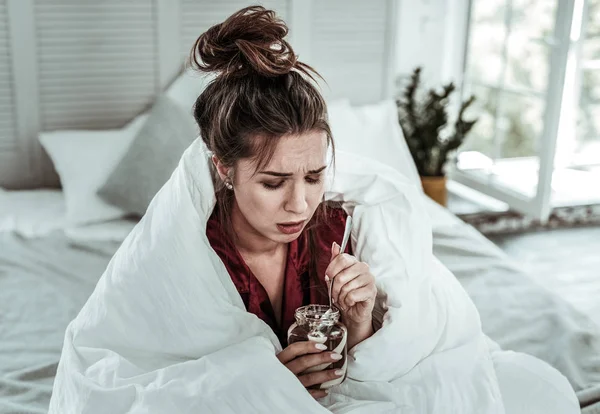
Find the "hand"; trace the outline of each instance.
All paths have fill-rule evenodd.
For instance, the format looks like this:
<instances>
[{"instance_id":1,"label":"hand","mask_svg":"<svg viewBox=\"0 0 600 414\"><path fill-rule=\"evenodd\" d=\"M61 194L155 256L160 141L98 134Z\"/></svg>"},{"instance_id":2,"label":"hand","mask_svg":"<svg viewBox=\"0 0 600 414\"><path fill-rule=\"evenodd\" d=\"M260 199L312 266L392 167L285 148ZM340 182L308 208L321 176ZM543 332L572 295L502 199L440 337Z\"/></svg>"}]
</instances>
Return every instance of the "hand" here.
<instances>
[{"instance_id":1,"label":"hand","mask_svg":"<svg viewBox=\"0 0 600 414\"><path fill-rule=\"evenodd\" d=\"M302 384L315 399L324 397L328 394L326 390L312 389L309 388L340 377L344 374L337 375L333 369L307 373L305 372L311 368L324 364L327 366L341 359L341 355L330 352L323 352L324 345L309 341L303 341L291 344L278 354L277 357L281 363L285 365L290 371L296 375Z\"/></svg>"},{"instance_id":2,"label":"hand","mask_svg":"<svg viewBox=\"0 0 600 414\"><path fill-rule=\"evenodd\" d=\"M364 327L368 324L370 327L372 320L372 313L377 292L374 276L370 273L368 265L363 262L359 262L356 257L345 253L340 254L340 246L335 242L332 247L331 261L325 272L325 278L328 283L333 283L332 292L332 299L334 303L340 310L344 318L344 322L348 325Z\"/></svg>"}]
</instances>

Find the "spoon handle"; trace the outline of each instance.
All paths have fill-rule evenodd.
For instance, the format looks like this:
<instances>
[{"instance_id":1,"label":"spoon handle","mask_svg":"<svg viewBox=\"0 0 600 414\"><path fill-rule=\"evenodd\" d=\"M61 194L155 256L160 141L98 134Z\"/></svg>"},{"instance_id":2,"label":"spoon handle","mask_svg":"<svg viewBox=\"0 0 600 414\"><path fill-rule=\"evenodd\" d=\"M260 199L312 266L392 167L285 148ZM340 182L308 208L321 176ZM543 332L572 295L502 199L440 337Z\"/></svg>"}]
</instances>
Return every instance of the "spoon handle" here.
<instances>
[{"instance_id":1,"label":"spoon handle","mask_svg":"<svg viewBox=\"0 0 600 414\"><path fill-rule=\"evenodd\" d=\"M340 250L340 254L344 252L351 233L352 225L352 218L351 216L347 216L344 234ZM329 287L328 291L329 295L329 307L332 308L332 293L333 277L332 277L329 282Z\"/></svg>"},{"instance_id":2,"label":"spoon handle","mask_svg":"<svg viewBox=\"0 0 600 414\"><path fill-rule=\"evenodd\" d=\"M347 243L351 234L352 224L352 217L348 215L346 222L344 234L342 243L340 253L343 253L345 251Z\"/></svg>"}]
</instances>

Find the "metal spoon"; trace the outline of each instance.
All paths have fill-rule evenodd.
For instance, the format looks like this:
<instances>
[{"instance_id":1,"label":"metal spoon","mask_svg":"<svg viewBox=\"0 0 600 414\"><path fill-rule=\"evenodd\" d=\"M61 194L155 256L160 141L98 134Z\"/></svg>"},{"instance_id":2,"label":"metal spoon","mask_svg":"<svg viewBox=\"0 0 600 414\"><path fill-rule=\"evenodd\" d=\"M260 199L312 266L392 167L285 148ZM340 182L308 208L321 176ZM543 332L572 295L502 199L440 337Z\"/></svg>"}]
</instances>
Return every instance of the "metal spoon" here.
<instances>
[{"instance_id":1,"label":"metal spoon","mask_svg":"<svg viewBox=\"0 0 600 414\"><path fill-rule=\"evenodd\" d=\"M352 217L348 215L346 222L345 229L341 246L340 250L340 254L344 252L351 233L352 225ZM332 296L333 276L329 282L329 287L328 291L329 295L329 308L322 317L328 316L332 311Z\"/></svg>"}]
</instances>

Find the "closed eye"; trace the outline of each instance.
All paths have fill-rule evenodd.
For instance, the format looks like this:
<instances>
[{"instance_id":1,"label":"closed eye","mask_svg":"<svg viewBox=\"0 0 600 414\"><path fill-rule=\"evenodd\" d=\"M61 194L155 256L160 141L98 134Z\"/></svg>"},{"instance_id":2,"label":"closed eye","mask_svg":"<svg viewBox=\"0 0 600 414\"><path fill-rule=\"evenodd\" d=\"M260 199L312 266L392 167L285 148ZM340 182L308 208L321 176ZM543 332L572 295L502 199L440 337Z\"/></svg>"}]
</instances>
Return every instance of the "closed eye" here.
<instances>
[{"instance_id":1,"label":"closed eye","mask_svg":"<svg viewBox=\"0 0 600 414\"><path fill-rule=\"evenodd\" d=\"M281 188L284 184L286 180L283 180L276 183L264 182L261 183L265 189L274 190ZM321 183L321 174L317 174L319 175L313 175L307 176L306 175L305 180L307 183L315 185Z\"/></svg>"},{"instance_id":2,"label":"closed eye","mask_svg":"<svg viewBox=\"0 0 600 414\"><path fill-rule=\"evenodd\" d=\"M309 176L305 177L306 182L310 184L319 184L321 181L321 175L316 175L318 176Z\"/></svg>"},{"instance_id":3,"label":"closed eye","mask_svg":"<svg viewBox=\"0 0 600 414\"><path fill-rule=\"evenodd\" d=\"M280 188L283 185L284 181L280 181L279 183L271 183L263 182L262 184L266 189L273 190Z\"/></svg>"}]
</instances>

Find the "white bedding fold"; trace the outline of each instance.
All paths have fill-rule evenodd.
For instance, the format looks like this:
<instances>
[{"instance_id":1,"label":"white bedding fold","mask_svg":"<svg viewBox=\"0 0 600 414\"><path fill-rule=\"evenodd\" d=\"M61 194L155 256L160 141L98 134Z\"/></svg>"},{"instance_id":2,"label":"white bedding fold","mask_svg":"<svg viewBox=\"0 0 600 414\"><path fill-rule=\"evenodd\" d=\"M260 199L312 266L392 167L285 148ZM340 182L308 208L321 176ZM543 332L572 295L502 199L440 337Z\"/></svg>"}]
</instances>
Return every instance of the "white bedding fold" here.
<instances>
[{"instance_id":1,"label":"white bedding fold","mask_svg":"<svg viewBox=\"0 0 600 414\"><path fill-rule=\"evenodd\" d=\"M246 310L226 270L206 238L205 227L215 202L209 171L209 155L199 138L185 153L176 171L151 204L147 213L119 249L84 308L68 328L49 413L113 413L136 412L153 413L176 412L315 413L331 411L338 413L385 412L412 413L504 413L491 358L475 307L454 277L432 255L431 230L419 191L395 170L364 158L339 152L336 156L335 178L331 180L325 198L340 201L355 221L351 242L358 259L369 263L378 283L378 308L386 310L382 328L349 352L348 379L318 404L275 356L282 347L268 326Z\"/></svg>"}]
</instances>

